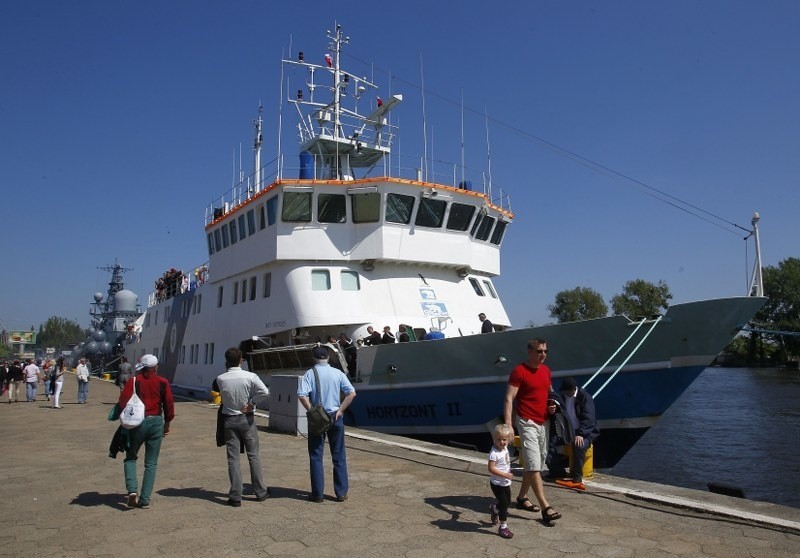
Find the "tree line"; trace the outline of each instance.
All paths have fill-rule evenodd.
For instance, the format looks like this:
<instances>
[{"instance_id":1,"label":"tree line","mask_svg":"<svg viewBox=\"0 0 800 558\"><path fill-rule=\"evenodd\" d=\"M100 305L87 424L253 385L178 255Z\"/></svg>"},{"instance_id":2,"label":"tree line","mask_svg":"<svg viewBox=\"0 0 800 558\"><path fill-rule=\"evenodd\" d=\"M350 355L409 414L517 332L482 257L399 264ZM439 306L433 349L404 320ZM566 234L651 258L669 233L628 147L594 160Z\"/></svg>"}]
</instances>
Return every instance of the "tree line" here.
<instances>
[{"instance_id":1,"label":"tree line","mask_svg":"<svg viewBox=\"0 0 800 558\"><path fill-rule=\"evenodd\" d=\"M765 266L762 271L765 295L768 300L751 321L748 329L757 330L744 332L735 338L725 350L728 362L738 365L780 365L797 362L800 357L800 258L789 258L774 266ZM623 315L635 320L654 316L667 309L673 297L667 284L663 280L656 283L636 279L625 283L621 293L611 298L611 315ZM559 323L600 318L609 316L609 309L601 294L591 288L581 286L557 292L554 303L547 307L550 314Z\"/></svg>"}]
</instances>

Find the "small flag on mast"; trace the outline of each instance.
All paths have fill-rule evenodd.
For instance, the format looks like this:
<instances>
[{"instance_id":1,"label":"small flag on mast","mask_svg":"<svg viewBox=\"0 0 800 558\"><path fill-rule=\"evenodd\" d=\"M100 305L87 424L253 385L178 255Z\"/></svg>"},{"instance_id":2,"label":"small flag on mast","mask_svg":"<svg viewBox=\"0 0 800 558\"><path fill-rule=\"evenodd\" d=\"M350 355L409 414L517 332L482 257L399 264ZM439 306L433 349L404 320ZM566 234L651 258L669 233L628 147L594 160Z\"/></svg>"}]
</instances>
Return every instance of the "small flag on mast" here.
<instances>
[{"instance_id":1,"label":"small flag on mast","mask_svg":"<svg viewBox=\"0 0 800 558\"><path fill-rule=\"evenodd\" d=\"M331 54L326 53L324 56L326 64L330 69L332 66L332 59L330 55Z\"/></svg>"}]
</instances>

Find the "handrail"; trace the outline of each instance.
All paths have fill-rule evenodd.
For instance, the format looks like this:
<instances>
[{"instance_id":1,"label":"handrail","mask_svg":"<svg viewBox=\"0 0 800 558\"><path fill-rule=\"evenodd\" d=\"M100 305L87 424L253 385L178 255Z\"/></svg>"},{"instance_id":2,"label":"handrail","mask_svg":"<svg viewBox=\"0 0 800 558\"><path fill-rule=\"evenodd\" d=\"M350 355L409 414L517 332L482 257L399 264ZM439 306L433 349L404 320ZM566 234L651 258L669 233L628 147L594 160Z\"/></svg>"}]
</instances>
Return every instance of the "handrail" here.
<instances>
[{"instance_id":1,"label":"handrail","mask_svg":"<svg viewBox=\"0 0 800 558\"><path fill-rule=\"evenodd\" d=\"M656 326L662 319L664 315L659 315L654 321L651 327L628 356L618 367L600 388L594 393L593 397L596 397L621 370L634 355L649 336L654 330Z\"/></svg>"},{"instance_id":2,"label":"handrail","mask_svg":"<svg viewBox=\"0 0 800 558\"><path fill-rule=\"evenodd\" d=\"M600 374L617 355L622 349L632 338L641 327L647 320L647 318L643 318L638 324L634 330L629 336L608 359L584 384L581 388L586 389L591 382Z\"/></svg>"}]
</instances>

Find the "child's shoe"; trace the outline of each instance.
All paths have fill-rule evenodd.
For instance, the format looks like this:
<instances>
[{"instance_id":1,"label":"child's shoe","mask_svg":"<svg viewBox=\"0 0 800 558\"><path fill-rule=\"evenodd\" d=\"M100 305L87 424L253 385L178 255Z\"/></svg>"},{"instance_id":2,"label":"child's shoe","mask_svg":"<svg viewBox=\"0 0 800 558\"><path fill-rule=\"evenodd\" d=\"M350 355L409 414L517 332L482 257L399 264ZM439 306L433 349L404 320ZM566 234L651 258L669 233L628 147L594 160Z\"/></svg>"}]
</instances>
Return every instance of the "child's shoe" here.
<instances>
[{"instance_id":1,"label":"child's shoe","mask_svg":"<svg viewBox=\"0 0 800 558\"><path fill-rule=\"evenodd\" d=\"M502 537L502 538L509 539L513 537L513 533L506 527L500 527L498 531L498 535Z\"/></svg>"},{"instance_id":2,"label":"child's shoe","mask_svg":"<svg viewBox=\"0 0 800 558\"><path fill-rule=\"evenodd\" d=\"M491 504L490 507L491 521L492 525L497 525L499 521L499 514L496 504Z\"/></svg>"}]
</instances>

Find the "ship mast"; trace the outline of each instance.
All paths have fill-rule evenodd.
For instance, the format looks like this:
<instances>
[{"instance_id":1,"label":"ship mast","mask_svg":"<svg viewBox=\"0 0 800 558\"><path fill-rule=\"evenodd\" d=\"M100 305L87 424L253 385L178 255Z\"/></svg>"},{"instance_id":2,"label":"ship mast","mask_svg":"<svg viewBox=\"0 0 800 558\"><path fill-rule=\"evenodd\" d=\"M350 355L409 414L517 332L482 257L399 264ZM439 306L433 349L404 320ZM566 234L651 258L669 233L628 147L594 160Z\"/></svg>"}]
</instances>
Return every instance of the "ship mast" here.
<instances>
[{"instance_id":1,"label":"ship mast","mask_svg":"<svg viewBox=\"0 0 800 558\"><path fill-rule=\"evenodd\" d=\"M758 224L760 217L759 213L755 212L751 221L753 228L751 233L754 238L755 250L755 260L753 272L749 290L749 296L753 296L764 297L764 291L762 269L762 265Z\"/></svg>"},{"instance_id":2,"label":"ship mast","mask_svg":"<svg viewBox=\"0 0 800 558\"><path fill-rule=\"evenodd\" d=\"M261 192L261 151L263 140L262 127L263 123L261 114L263 113L263 105L259 105L258 118L253 121L255 129L254 154L254 181L255 193Z\"/></svg>"}]
</instances>

